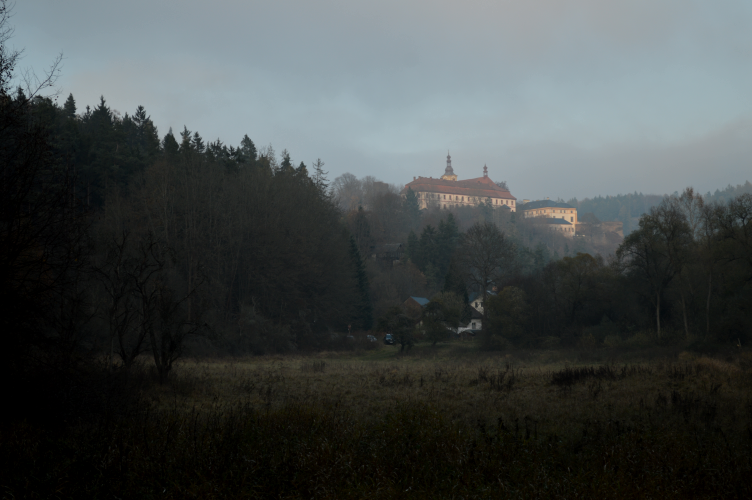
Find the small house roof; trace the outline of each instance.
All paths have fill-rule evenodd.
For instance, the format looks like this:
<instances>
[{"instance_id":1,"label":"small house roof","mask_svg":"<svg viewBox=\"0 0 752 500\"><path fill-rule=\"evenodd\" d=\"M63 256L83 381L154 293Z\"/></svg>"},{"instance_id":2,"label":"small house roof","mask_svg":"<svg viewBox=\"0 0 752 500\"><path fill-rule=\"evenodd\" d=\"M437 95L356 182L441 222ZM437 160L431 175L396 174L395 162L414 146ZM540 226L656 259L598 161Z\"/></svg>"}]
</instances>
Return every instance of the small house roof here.
<instances>
[{"instance_id":1,"label":"small house roof","mask_svg":"<svg viewBox=\"0 0 752 500\"><path fill-rule=\"evenodd\" d=\"M423 306L427 305L430 301L429 299L422 297L417 297L411 296L408 298L412 299L420 305Z\"/></svg>"}]
</instances>

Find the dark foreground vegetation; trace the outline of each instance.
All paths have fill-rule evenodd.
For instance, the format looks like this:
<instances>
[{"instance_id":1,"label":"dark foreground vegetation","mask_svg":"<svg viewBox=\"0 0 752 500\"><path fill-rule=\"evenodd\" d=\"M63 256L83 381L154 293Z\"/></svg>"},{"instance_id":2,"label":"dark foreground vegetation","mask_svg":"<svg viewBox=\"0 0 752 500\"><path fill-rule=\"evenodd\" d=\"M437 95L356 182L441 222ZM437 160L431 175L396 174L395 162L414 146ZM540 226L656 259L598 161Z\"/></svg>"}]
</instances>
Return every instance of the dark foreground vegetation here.
<instances>
[{"instance_id":1,"label":"dark foreground vegetation","mask_svg":"<svg viewBox=\"0 0 752 500\"><path fill-rule=\"evenodd\" d=\"M752 438L749 358L744 354L752 324L752 195L714 202L691 191L664 199L644 216L613 255L602 256L585 242L565 238L487 205L454 211L420 210L414 195L366 178L367 196L346 199L347 175L329 184L320 159L308 166L244 137L236 148L189 131L161 136L143 108L121 116L104 101L79 113L72 94L62 105L44 93L54 82L58 66L40 78L16 78L17 52L9 49L8 3L0 0L0 398L0 488L6 498L437 497L559 496L748 497ZM470 301L481 303L483 327L472 342L460 342L456 330L472 316ZM368 334L394 336L394 349L369 341ZM431 298L426 307L404 307L408 295ZM663 350L660 355L635 355L643 350Z\"/></svg>"},{"instance_id":2,"label":"dark foreground vegetation","mask_svg":"<svg viewBox=\"0 0 752 500\"><path fill-rule=\"evenodd\" d=\"M387 346L373 355L185 362L168 386L159 386L154 378L133 379L142 395L128 404L112 400L97 413L70 419L59 427L41 428L28 422L3 425L0 435L0 462L4 494L9 498L33 497L44 498L375 498L748 498L752 493L749 477L752 472L752 362L748 356L732 356L730 361L684 355L684 359L635 360L605 364L576 363L577 353L516 353L502 357L460 352L438 354L429 346L415 348L413 357L396 357Z\"/></svg>"}]
</instances>

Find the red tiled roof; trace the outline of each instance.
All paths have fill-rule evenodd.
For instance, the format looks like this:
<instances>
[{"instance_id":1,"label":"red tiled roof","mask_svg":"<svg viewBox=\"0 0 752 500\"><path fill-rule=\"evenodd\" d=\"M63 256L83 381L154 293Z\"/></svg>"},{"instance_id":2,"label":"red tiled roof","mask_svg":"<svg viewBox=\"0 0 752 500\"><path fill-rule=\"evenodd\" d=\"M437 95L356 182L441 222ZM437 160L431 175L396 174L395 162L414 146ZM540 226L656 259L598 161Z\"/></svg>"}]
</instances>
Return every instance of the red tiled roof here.
<instances>
[{"instance_id":1,"label":"red tiled roof","mask_svg":"<svg viewBox=\"0 0 752 500\"><path fill-rule=\"evenodd\" d=\"M418 177L417 179L405 185L405 191L409 188L416 192L427 192L467 196L471 197L488 198L496 198L517 200L508 190L503 189L498 186L488 177L482 177L458 181Z\"/></svg>"}]
</instances>

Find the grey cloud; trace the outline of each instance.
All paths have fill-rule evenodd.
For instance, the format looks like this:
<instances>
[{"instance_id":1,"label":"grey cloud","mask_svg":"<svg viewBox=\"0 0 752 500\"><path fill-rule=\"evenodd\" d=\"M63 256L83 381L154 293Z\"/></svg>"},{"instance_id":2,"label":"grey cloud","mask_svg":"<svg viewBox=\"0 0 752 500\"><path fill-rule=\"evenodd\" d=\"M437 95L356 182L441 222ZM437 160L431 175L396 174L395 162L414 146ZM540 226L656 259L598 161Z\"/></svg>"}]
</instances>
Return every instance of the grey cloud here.
<instances>
[{"instance_id":1,"label":"grey cloud","mask_svg":"<svg viewBox=\"0 0 752 500\"><path fill-rule=\"evenodd\" d=\"M346 0L214 1L135 0L124 2L38 0L16 5L17 44L28 48L26 63L40 68L62 49L68 57L60 85L82 104L94 104L101 93L122 113L144 104L163 134L168 127L198 129L204 137L234 143L246 132L259 144L273 143L277 149L288 148L298 162L323 157L333 177L347 171L403 184L412 175L439 175L447 147L457 153L460 176L476 176L485 162L521 190L514 193L525 198L540 190L563 197L630 190L672 190L671 181L726 184L743 181L747 171L738 167L749 154L743 139L729 131L752 116L752 4L741 0L724 2L685 0L606 2L599 0L478 0L466 1L386 0L374 3ZM714 163L717 180L704 176L699 162ZM573 174L552 181L558 166L565 165ZM621 176L627 165L644 175Z\"/></svg>"}]
</instances>

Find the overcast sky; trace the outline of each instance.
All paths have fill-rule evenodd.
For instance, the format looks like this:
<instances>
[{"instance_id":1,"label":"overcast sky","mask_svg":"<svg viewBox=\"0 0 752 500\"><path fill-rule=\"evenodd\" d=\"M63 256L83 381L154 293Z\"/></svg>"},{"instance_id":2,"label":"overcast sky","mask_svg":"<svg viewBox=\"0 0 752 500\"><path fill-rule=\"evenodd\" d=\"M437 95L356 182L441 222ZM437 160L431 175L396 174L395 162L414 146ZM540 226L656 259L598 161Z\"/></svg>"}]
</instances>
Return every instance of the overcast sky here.
<instances>
[{"instance_id":1,"label":"overcast sky","mask_svg":"<svg viewBox=\"0 0 752 500\"><path fill-rule=\"evenodd\" d=\"M462 0L335 0L215 1L169 0L17 0L13 45L26 50L20 66L41 70L62 51L65 63L58 85L64 97L72 92L81 111L104 95L112 109L130 113L143 104L163 135L169 129L198 131L207 140L219 139L236 146L246 132L258 146L272 144L278 152L287 147L295 162L323 159L332 179L347 171L402 185L416 176L441 176L449 149L458 178L479 177L485 163L493 180L506 180L517 198L582 197L630 192L667 193L692 185L703 192L752 179L752 0Z\"/></svg>"}]
</instances>

